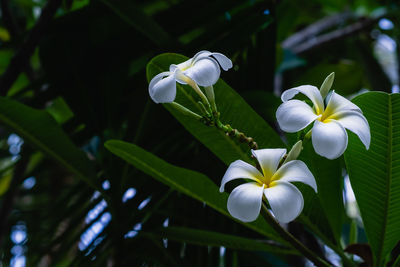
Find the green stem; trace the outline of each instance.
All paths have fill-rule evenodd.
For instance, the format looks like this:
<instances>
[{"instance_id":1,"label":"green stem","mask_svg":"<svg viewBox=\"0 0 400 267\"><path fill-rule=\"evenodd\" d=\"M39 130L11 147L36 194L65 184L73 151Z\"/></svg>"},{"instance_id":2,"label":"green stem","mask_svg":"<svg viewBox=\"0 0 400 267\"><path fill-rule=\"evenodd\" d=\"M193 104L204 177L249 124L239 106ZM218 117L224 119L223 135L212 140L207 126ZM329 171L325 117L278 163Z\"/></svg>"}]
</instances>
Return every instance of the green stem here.
<instances>
[{"instance_id":1,"label":"green stem","mask_svg":"<svg viewBox=\"0 0 400 267\"><path fill-rule=\"evenodd\" d=\"M344 266L347 267L354 267L355 265L345 254L341 248L335 245L324 236L315 229L311 229L322 241L336 253L341 257ZM311 138L312 132L312 128L306 133L303 132L295 146L300 142L298 141L302 141L302 148ZM285 159L284 163L288 162L289 161ZM298 155L301 154L302 149ZM290 155L286 156L289 157L289 156ZM310 225L307 226L310 227Z\"/></svg>"},{"instance_id":2,"label":"green stem","mask_svg":"<svg viewBox=\"0 0 400 267\"><path fill-rule=\"evenodd\" d=\"M302 147L305 147L305 143L306 144L311 140L312 136L312 129L310 129L306 134L305 130L301 131L299 135L298 136L298 140L297 142L301 141L302 143Z\"/></svg>"},{"instance_id":3,"label":"green stem","mask_svg":"<svg viewBox=\"0 0 400 267\"><path fill-rule=\"evenodd\" d=\"M212 86L206 87L205 88L206 93L208 97L206 97L197 84L197 83L190 78L182 74L178 74L180 79L182 80L192 87L195 91L201 98L203 100L199 104L201 109L204 114L203 118L206 124L210 126L215 125L229 136L234 137L240 141L238 142L247 143L250 148L255 149L259 149L257 144L252 137L247 137L244 133L240 132L236 129L234 129L229 125L223 125L219 119L219 115L215 101L214 91ZM180 109L185 108L181 106Z\"/></svg>"},{"instance_id":4,"label":"green stem","mask_svg":"<svg viewBox=\"0 0 400 267\"><path fill-rule=\"evenodd\" d=\"M307 228L327 246L330 248L342 258L343 266L346 267L354 267L357 265L349 259L344 253L342 248L335 244L328 238L323 234L321 232L316 226L310 223L308 218L303 215L300 215L298 219L302 224L306 225Z\"/></svg>"},{"instance_id":5,"label":"green stem","mask_svg":"<svg viewBox=\"0 0 400 267\"><path fill-rule=\"evenodd\" d=\"M197 84L193 81L190 83L189 84L196 92L201 98L203 103L207 106L210 107L210 104L207 98L203 92L201 90Z\"/></svg>"},{"instance_id":6,"label":"green stem","mask_svg":"<svg viewBox=\"0 0 400 267\"><path fill-rule=\"evenodd\" d=\"M201 120L202 118L203 117L185 107L181 105L176 102L175 102L168 103L177 110L184 114L184 115L189 116L197 120Z\"/></svg>"},{"instance_id":7,"label":"green stem","mask_svg":"<svg viewBox=\"0 0 400 267\"><path fill-rule=\"evenodd\" d=\"M198 101L198 103L203 114L203 117L210 119L211 115L212 116L211 114L204 105L201 101Z\"/></svg>"},{"instance_id":8,"label":"green stem","mask_svg":"<svg viewBox=\"0 0 400 267\"><path fill-rule=\"evenodd\" d=\"M229 136L233 137L239 140L239 142L246 143L247 143L250 148L254 149L258 149L258 145L254 140L252 137L249 137L244 134L245 133L240 132L236 129L232 128L229 124L227 125L225 125L217 118L216 117L215 122L216 127L224 132Z\"/></svg>"},{"instance_id":9,"label":"green stem","mask_svg":"<svg viewBox=\"0 0 400 267\"><path fill-rule=\"evenodd\" d=\"M312 129L310 129L305 135L303 139L305 141L311 139L312 131Z\"/></svg>"},{"instance_id":10,"label":"green stem","mask_svg":"<svg viewBox=\"0 0 400 267\"><path fill-rule=\"evenodd\" d=\"M187 76L181 73L178 73L178 78L185 82L194 89L195 92L199 95L201 99L204 104L205 105L209 107L210 105L210 104L207 98L204 93L203 93L199 87L196 82Z\"/></svg>"},{"instance_id":11,"label":"green stem","mask_svg":"<svg viewBox=\"0 0 400 267\"><path fill-rule=\"evenodd\" d=\"M205 87L205 89L206 95L211 105L211 107L213 114L217 114L217 108L215 100L215 96L212 84L211 86L210 86Z\"/></svg>"},{"instance_id":12,"label":"green stem","mask_svg":"<svg viewBox=\"0 0 400 267\"><path fill-rule=\"evenodd\" d=\"M328 262L321 258L305 246L291 234L284 229L279 224L275 219L270 213L267 208L264 204L262 204L261 213L261 214L264 218L276 232L280 234L280 236L290 243L290 244L300 252L307 258L314 263L317 267L324 266L332 266L332 264L328 263Z\"/></svg>"}]
</instances>

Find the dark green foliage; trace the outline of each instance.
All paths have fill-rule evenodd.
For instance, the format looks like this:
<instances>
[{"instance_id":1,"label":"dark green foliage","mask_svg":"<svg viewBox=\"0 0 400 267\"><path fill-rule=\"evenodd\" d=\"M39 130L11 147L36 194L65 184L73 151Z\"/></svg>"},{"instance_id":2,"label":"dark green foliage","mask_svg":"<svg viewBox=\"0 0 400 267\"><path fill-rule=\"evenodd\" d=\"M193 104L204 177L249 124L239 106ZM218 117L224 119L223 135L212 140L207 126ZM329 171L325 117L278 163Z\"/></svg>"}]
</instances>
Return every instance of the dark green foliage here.
<instances>
[{"instance_id":1,"label":"dark green foliage","mask_svg":"<svg viewBox=\"0 0 400 267\"><path fill-rule=\"evenodd\" d=\"M400 174L398 170L398 166L400 149L398 133L400 129L400 112L399 108L400 98L398 94L389 94L374 92L361 95L354 99L354 103L360 106L369 122L371 129L371 148L367 151L354 135L350 135L350 143L349 148L345 155L347 165L349 166L349 176L357 198L365 227L366 233L371 246L374 257L374 264L377 266L384 266L386 256L394 247L398 243L400 234L400 203L398 200L400 196Z\"/></svg>"},{"instance_id":2,"label":"dark green foliage","mask_svg":"<svg viewBox=\"0 0 400 267\"><path fill-rule=\"evenodd\" d=\"M217 129L189 119L167 105L155 105L148 96L148 81L159 72L167 70L171 63L179 63L203 49L220 52L232 59L234 67L223 74L215 87L216 99L222 121L254 138L260 148L292 146L292 136L283 134L276 125L275 112L281 101L279 97L283 90L302 84L320 85L327 74L337 72L333 88L342 95L352 95L363 89L389 91L393 83L373 52L378 28L376 17L385 16L393 21L394 29L381 32L399 41L398 3L394 1L262 1L115 0L15 1L0 0L0 218L0 265L8 266L15 257L15 245L20 245L28 266L257 266L304 266L303 258L287 244L260 218L250 225L234 222L226 209L227 193L218 193L218 187L228 164L239 158L252 162L248 146L230 138ZM400 262L398 246L398 202L391 201L397 198L394 153L390 160L381 141L374 143L375 131L388 140L388 110L375 111L380 102L389 99L396 103L397 96L374 93L360 96L356 100L370 121L373 137L371 151L365 152L356 137L349 135L349 150L345 156L365 227L346 216L342 196L344 160L328 161L315 155L309 143L302 154L317 180L319 193L315 194L310 188L296 184L304 194L305 208L301 216L288 229L313 251L325 258L323 243L341 254L341 239L357 242L369 242L377 265L382 265L385 261ZM311 34L306 32L300 42L288 47L286 40L306 27L337 14L341 19ZM383 168L394 164L384 175L362 176L372 163L364 160L378 151L385 152L384 161L372 164ZM196 102L187 87L178 85L178 101L196 111ZM298 52L307 43L333 31L340 37ZM371 20L370 24L349 35L340 35L344 28ZM24 229L27 238L16 244L11 237L16 229ZM8 142L14 133L23 138L23 144ZM375 195L371 181L382 183ZM55 12L45 8L50 2ZM41 22L40 13L49 19ZM220 253L222 246L227 248L224 255Z\"/></svg>"},{"instance_id":3,"label":"dark green foliage","mask_svg":"<svg viewBox=\"0 0 400 267\"><path fill-rule=\"evenodd\" d=\"M229 214L226 208L227 194L225 193L221 194L218 187L211 182L209 178L201 174L189 170L176 167L165 162L151 154L132 144L114 140L110 140L105 144L106 148L116 155L133 165L137 168L161 182L166 184L170 187L208 205L224 215L229 216ZM279 237L260 217L258 220L253 223L244 224L254 230L255 230L272 239L281 241Z\"/></svg>"}]
</instances>

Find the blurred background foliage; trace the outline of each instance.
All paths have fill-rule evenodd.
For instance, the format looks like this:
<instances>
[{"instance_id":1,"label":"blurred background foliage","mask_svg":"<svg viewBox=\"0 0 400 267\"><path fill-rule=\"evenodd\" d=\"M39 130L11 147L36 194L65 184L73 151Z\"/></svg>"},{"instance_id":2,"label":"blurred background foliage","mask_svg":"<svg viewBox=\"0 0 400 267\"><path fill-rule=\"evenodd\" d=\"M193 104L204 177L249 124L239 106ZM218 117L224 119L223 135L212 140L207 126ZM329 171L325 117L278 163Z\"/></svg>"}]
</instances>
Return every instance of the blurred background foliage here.
<instances>
[{"instance_id":1,"label":"blurred background foliage","mask_svg":"<svg viewBox=\"0 0 400 267\"><path fill-rule=\"evenodd\" d=\"M221 75L272 127L276 128L275 111L280 102L279 96L282 91L301 84L320 85L329 73L336 72L334 89L342 95L354 96L365 90L398 92L399 76L398 60L400 11L398 1L353 0L267 1L249 0L245 1L149 0L144 1L116 0L1 0L0 41L0 184L0 266L260 266L303 266L308 263L294 253L260 247L258 252L251 251L244 240L228 239L237 236L262 239L259 234L219 214L209 207L167 187L112 155L103 145L109 139L119 139L136 144L173 164L204 173L218 185L226 168L223 162L192 136L160 105L154 104L148 96L146 66L153 57L163 52L176 52L190 57L200 50L219 51L233 60L234 69ZM345 244L367 242L352 196L344 182L346 212L339 234ZM288 228L311 248L335 263L335 254L323 245L300 223L292 222ZM399 245L392 253L399 254Z\"/></svg>"}]
</instances>

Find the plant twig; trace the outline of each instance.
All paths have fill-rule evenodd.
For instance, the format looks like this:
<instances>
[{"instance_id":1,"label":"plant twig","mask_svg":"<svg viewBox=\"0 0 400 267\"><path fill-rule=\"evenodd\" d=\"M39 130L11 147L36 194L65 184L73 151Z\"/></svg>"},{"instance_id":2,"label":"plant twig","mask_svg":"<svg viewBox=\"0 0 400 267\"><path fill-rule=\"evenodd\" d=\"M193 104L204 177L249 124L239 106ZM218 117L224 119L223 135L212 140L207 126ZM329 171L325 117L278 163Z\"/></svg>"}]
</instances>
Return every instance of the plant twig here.
<instances>
[{"instance_id":1,"label":"plant twig","mask_svg":"<svg viewBox=\"0 0 400 267\"><path fill-rule=\"evenodd\" d=\"M304 29L297 32L290 36L282 42L282 48L289 49L293 48L301 43L306 40L314 37L324 31L336 26L340 25L353 16L353 13L349 11L344 12L335 14L331 16L325 17L317 21Z\"/></svg>"},{"instance_id":2,"label":"plant twig","mask_svg":"<svg viewBox=\"0 0 400 267\"><path fill-rule=\"evenodd\" d=\"M357 33L368 29L374 25L381 17L376 18L362 18L358 21L343 28L341 28L319 36L312 37L300 44L297 44L295 47L291 48L292 52L296 54L302 54L309 51L322 46L328 43L332 43L332 42L340 40L353 35Z\"/></svg>"},{"instance_id":3,"label":"plant twig","mask_svg":"<svg viewBox=\"0 0 400 267\"><path fill-rule=\"evenodd\" d=\"M239 142L244 143L245 143L252 149L258 149L258 145L254 140L252 137L249 137L244 134L245 133L240 132L236 129L232 128L229 124L225 125L220 122L218 117L215 122L216 127L221 130L225 132L227 136L233 137L239 140Z\"/></svg>"}]
</instances>

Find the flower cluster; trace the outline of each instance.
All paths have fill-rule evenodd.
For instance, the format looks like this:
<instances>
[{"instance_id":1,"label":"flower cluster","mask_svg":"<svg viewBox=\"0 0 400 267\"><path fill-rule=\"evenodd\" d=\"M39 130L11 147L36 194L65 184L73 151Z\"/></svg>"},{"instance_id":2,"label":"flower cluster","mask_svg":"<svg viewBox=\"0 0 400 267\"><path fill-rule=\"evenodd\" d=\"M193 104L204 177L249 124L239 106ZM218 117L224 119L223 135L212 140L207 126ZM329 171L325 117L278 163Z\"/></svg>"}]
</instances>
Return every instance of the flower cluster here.
<instances>
[{"instance_id":1,"label":"flower cluster","mask_svg":"<svg viewBox=\"0 0 400 267\"><path fill-rule=\"evenodd\" d=\"M237 160L230 164L221 182L220 192L224 192L226 184L233 180L241 179L245 182L233 189L228 199L227 206L229 213L235 218L244 222L250 222L257 219L264 201L268 204L277 220L282 223L286 223L295 219L302 211L304 202L302 194L292 182L301 182L313 188L317 193L317 186L315 178L304 162L296 160L303 146L300 139L287 155L286 149L277 148L273 149L251 149L252 155L258 162L257 167L241 160ZM311 138L312 144L316 153L329 159L339 158L347 148L348 140L346 129L350 130L358 136L368 150L371 138L369 125L360 108L345 98L330 90L334 77L333 73L326 78L320 89L310 85L305 85L287 90L281 95L282 103L277 110L276 115L279 126L283 131L291 133L306 130L305 138ZM219 78L221 72L220 67L225 71L233 67L231 60L222 54L202 51L183 63L170 65L169 71L160 73L153 78L149 85L149 93L154 102L178 104L174 102L176 95L176 82L190 85L202 99L203 103L208 105L214 112L205 112L206 116L211 116L214 124L230 136L238 136L239 140L245 140L254 147L256 143L250 138L227 125L220 124L215 105L213 91L209 91ZM304 95L311 101L312 107L306 102L294 98L299 93ZM181 106L180 110L188 114L194 113ZM199 87L199 86L205 87L207 98Z\"/></svg>"},{"instance_id":2,"label":"flower cluster","mask_svg":"<svg viewBox=\"0 0 400 267\"><path fill-rule=\"evenodd\" d=\"M257 160L260 166L260 170L241 160L231 163L223 178L221 183L220 192L223 192L226 183L235 179L249 179L250 182L239 185L230 194L227 205L228 210L233 217L245 222L253 221L257 218L261 208L263 195L267 200L277 220L284 223L294 220L301 212L303 208L304 201L301 193L291 182L302 182L312 187L317 193L317 187L316 182L311 172L303 162L298 160L294 160L280 164L283 158L286 154L286 149L260 149L258 150L252 150L252 154Z\"/></svg>"},{"instance_id":3,"label":"flower cluster","mask_svg":"<svg viewBox=\"0 0 400 267\"><path fill-rule=\"evenodd\" d=\"M316 153L329 159L333 159L337 158L343 154L347 147L348 139L347 133L345 129L352 131L358 136L368 150L371 140L369 125L360 108L345 98L332 91L324 100L320 92L316 87L309 85L305 85L287 90L282 94L281 98L284 103L279 107L276 113L277 120L279 125L282 130L290 133L297 132L304 129L310 124L314 122L312 129L312 143ZM300 100L292 100L297 93L302 93L312 101L313 107Z\"/></svg>"},{"instance_id":4,"label":"flower cluster","mask_svg":"<svg viewBox=\"0 0 400 267\"><path fill-rule=\"evenodd\" d=\"M232 67L232 61L224 55L220 53L214 53L207 51L200 51L192 58L180 64L171 64L169 71L161 73L153 77L149 85L149 94L153 101L157 103L170 103L174 101L176 96L176 82L183 84L189 84L193 86L195 84L202 86L209 86L213 85L218 81L220 74L220 67L226 71Z\"/></svg>"}]
</instances>

